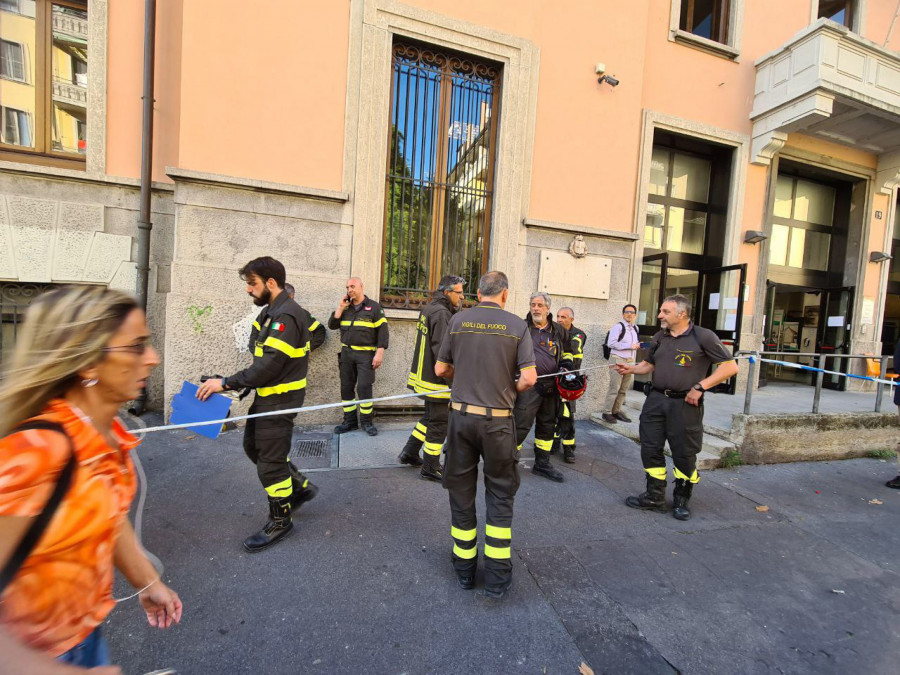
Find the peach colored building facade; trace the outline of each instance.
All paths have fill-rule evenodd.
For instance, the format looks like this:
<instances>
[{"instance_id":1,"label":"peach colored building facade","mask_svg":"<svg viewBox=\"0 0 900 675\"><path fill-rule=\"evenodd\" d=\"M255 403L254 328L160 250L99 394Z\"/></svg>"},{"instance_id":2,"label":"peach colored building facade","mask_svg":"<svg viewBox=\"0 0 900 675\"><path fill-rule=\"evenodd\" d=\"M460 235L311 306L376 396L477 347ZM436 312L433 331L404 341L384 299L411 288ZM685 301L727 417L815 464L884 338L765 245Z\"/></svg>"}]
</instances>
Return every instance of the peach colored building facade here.
<instances>
[{"instance_id":1,"label":"peach colored building facade","mask_svg":"<svg viewBox=\"0 0 900 675\"><path fill-rule=\"evenodd\" d=\"M153 168L154 196L149 312L166 361L151 393L159 407L189 378L235 369L249 358L241 343L251 309L236 271L247 259L270 254L282 260L303 304L323 320L338 302L347 275L361 276L369 295L387 304L393 342L376 385L377 396L403 392L411 356L417 304L439 274L501 269L511 276L511 310L524 315L530 292L546 289L588 334L587 361L599 363L602 338L626 302L638 304L644 333L654 330L656 304L666 292L682 291L694 299L696 319L739 348L819 353L892 351L900 323L900 261L870 262L893 249L900 166L900 6L898 0L650 0L644 1L320 0L249 3L232 0L166 0L157 11ZM89 0L87 149L58 166L0 142L0 284L106 283L133 288L141 130L141 84L144 3L140 0ZM309 402L338 401L334 335L311 362ZM3 0L0 28L26 13L34 0ZM581 416L597 410L599 393L578 409ZM775 370L763 373L763 383L791 377ZM590 387L604 389L603 374Z\"/></svg>"}]
</instances>

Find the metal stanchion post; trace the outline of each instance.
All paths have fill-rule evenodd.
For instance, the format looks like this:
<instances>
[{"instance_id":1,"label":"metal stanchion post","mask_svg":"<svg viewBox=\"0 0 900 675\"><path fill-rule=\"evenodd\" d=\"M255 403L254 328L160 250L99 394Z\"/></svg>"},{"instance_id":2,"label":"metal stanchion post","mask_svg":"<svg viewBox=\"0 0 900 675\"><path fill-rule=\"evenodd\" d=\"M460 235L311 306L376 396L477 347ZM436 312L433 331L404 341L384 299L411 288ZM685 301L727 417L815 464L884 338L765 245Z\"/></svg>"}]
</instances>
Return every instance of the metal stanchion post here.
<instances>
[{"instance_id":1,"label":"metal stanchion post","mask_svg":"<svg viewBox=\"0 0 900 675\"><path fill-rule=\"evenodd\" d=\"M824 370L825 366L826 355L823 354L819 356L817 367L819 370L816 375L816 381L813 405L812 411L814 414L818 414L824 374L820 371Z\"/></svg>"},{"instance_id":2,"label":"metal stanchion post","mask_svg":"<svg viewBox=\"0 0 900 675\"><path fill-rule=\"evenodd\" d=\"M743 414L748 415L751 413L750 412L753 388L755 383L756 377L757 360L758 356L752 356L749 360L748 375L746 386Z\"/></svg>"},{"instance_id":3,"label":"metal stanchion post","mask_svg":"<svg viewBox=\"0 0 900 675\"><path fill-rule=\"evenodd\" d=\"M875 412L882 412L882 407L884 388L884 384L880 381L877 383L876 394ZM888 356L881 356L879 364L879 380L884 380L885 376Z\"/></svg>"}]
</instances>

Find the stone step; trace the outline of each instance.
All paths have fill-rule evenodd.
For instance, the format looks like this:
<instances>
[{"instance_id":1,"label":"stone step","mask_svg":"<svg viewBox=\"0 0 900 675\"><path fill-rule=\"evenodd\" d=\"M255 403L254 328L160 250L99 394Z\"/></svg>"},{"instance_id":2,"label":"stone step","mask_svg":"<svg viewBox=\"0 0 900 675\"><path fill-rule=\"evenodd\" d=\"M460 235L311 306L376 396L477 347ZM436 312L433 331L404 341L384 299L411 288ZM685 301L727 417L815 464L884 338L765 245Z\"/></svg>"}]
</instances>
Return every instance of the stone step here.
<instances>
[{"instance_id":1,"label":"stone step","mask_svg":"<svg viewBox=\"0 0 900 675\"><path fill-rule=\"evenodd\" d=\"M712 436L726 441L730 441L732 432L731 428L721 428L705 423L704 428L706 436ZM643 403L645 399L643 395L636 392L632 395L630 391L624 402L624 406L638 413L642 410ZM630 417L635 417L637 416L626 413Z\"/></svg>"},{"instance_id":2,"label":"stone step","mask_svg":"<svg viewBox=\"0 0 900 675\"><path fill-rule=\"evenodd\" d=\"M710 470L720 467L722 453L728 451L736 451L737 447L734 443L705 433L701 451L697 457L698 470ZM619 421L614 424L604 421L600 413L593 413L590 418L593 423L606 428L635 442L639 442L639 425L636 418L630 423ZM665 454L672 455L666 443Z\"/></svg>"}]
</instances>

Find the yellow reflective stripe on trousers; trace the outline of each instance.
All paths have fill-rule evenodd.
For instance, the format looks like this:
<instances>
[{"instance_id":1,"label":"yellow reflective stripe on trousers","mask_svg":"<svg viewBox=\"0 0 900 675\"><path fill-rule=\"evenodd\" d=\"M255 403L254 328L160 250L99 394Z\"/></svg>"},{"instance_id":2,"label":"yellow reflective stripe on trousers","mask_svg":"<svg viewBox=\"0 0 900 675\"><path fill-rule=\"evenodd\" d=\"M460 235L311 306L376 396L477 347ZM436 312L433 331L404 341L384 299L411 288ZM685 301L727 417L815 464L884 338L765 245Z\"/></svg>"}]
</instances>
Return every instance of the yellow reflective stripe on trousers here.
<instances>
[{"instance_id":1,"label":"yellow reflective stripe on trousers","mask_svg":"<svg viewBox=\"0 0 900 675\"><path fill-rule=\"evenodd\" d=\"M561 443L565 446L574 446L575 444L575 439L573 438L571 439L563 439Z\"/></svg>"},{"instance_id":2,"label":"yellow reflective stripe on trousers","mask_svg":"<svg viewBox=\"0 0 900 675\"><path fill-rule=\"evenodd\" d=\"M550 451L552 447L552 439L548 440L539 439L535 439L534 443L536 448L545 451Z\"/></svg>"},{"instance_id":3,"label":"yellow reflective stripe on trousers","mask_svg":"<svg viewBox=\"0 0 900 675\"><path fill-rule=\"evenodd\" d=\"M356 402L352 400L344 401L342 399L343 408L343 412L351 412L355 411L357 407Z\"/></svg>"},{"instance_id":4,"label":"yellow reflective stripe on trousers","mask_svg":"<svg viewBox=\"0 0 900 675\"><path fill-rule=\"evenodd\" d=\"M421 423L422 422L417 422L415 429L419 431L424 434L425 433L427 433L427 426Z\"/></svg>"},{"instance_id":5,"label":"yellow reflective stripe on trousers","mask_svg":"<svg viewBox=\"0 0 900 675\"><path fill-rule=\"evenodd\" d=\"M562 405L563 411L563 417L566 418L571 417L571 413L570 413L568 404L565 401Z\"/></svg>"},{"instance_id":6,"label":"yellow reflective stripe on trousers","mask_svg":"<svg viewBox=\"0 0 900 675\"><path fill-rule=\"evenodd\" d=\"M657 467L645 468L645 471L652 477L659 480L666 480L666 469L663 465L663 467Z\"/></svg>"},{"instance_id":7,"label":"yellow reflective stripe on trousers","mask_svg":"<svg viewBox=\"0 0 900 675\"><path fill-rule=\"evenodd\" d=\"M425 442L424 450L427 454L435 456L440 456L443 444L444 443L433 443Z\"/></svg>"},{"instance_id":8,"label":"yellow reflective stripe on trousers","mask_svg":"<svg viewBox=\"0 0 900 675\"><path fill-rule=\"evenodd\" d=\"M511 539L511 527L500 527L489 524L487 524L485 530L485 535L498 539L504 539L508 540Z\"/></svg>"},{"instance_id":9,"label":"yellow reflective stripe on trousers","mask_svg":"<svg viewBox=\"0 0 900 675\"><path fill-rule=\"evenodd\" d=\"M700 478L698 473L695 469L693 475L689 477L683 473L677 468L673 468L673 474L676 479L686 480L690 482L695 484L699 482Z\"/></svg>"},{"instance_id":10,"label":"yellow reflective stripe on trousers","mask_svg":"<svg viewBox=\"0 0 900 675\"><path fill-rule=\"evenodd\" d=\"M290 477L275 484L265 487L265 490L270 497L280 498L290 496L292 492L292 480Z\"/></svg>"},{"instance_id":11,"label":"yellow reflective stripe on trousers","mask_svg":"<svg viewBox=\"0 0 900 675\"><path fill-rule=\"evenodd\" d=\"M511 559L511 547L496 547L486 544L484 545L484 556L494 559Z\"/></svg>"},{"instance_id":12,"label":"yellow reflective stripe on trousers","mask_svg":"<svg viewBox=\"0 0 900 675\"><path fill-rule=\"evenodd\" d=\"M305 378L301 380L277 385L270 387L261 387L256 389L257 394L262 397L263 397L275 394L281 394L300 390L305 388L307 384L307 380Z\"/></svg>"},{"instance_id":13,"label":"yellow reflective stripe on trousers","mask_svg":"<svg viewBox=\"0 0 900 675\"><path fill-rule=\"evenodd\" d=\"M453 549L453 553L458 557L464 559L474 559L477 555L477 547L473 547L469 549L462 548L455 544L454 543Z\"/></svg>"},{"instance_id":14,"label":"yellow reflective stripe on trousers","mask_svg":"<svg viewBox=\"0 0 900 675\"><path fill-rule=\"evenodd\" d=\"M352 346L341 343L342 347L346 347L352 350L361 351L376 351L378 347L372 346Z\"/></svg>"},{"instance_id":15,"label":"yellow reflective stripe on trousers","mask_svg":"<svg viewBox=\"0 0 900 675\"><path fill-rule=\"evenodd\" d=\"M358 405L362 414L370 414L373 409L373 403L362 403Z\"/></svg>"},{"instance_id":16,"label":"yellow reflective stripe on trousers","mask_svg":"<svg viewBox=\"0 0 900 675\"><path fill-rule=\"evenodd\" d=\"M475 541L477 534L477 529L475 528L468 530L464 530L451 525L451 535L452 537L461 541Z\"/></svg>"},{"instance_id":17,"label":"yellow reflective stripe on trousers","mask_svg":"<svg viewBox=\"0 0 900 675\"><path fill-rule=\"evenodd\" d=\"M254 349L254 356L257 357L262 357L263 355L263 351L262 346L260 346L257 342L257 344Z\"/></svg>"},{"instance_id":18,"label":"yellow reflective stripe on trousers","mask_svg":"<svg viewBox=\"0 0 900 675\"><path fill-rule=\"evenodd\" d=\"M307 347L305 346L294 348L286 342L275 337L269 336L262 345L271 347L285 354L291 358L298 358L306 356L307 352Z\"/></svg>"},{"instance_id":19,"label":"yellow reflective stripe on trousers","mask_svg":"<svg viewBox=\"0 0 900 675\"><path fill-rule=\"evenodd\" d=\"M425 440L425 435L417 430L418 429L415 429L411 432L411 436L419 441L423 442L424 444Z\"/></svg>"}]
</instances>

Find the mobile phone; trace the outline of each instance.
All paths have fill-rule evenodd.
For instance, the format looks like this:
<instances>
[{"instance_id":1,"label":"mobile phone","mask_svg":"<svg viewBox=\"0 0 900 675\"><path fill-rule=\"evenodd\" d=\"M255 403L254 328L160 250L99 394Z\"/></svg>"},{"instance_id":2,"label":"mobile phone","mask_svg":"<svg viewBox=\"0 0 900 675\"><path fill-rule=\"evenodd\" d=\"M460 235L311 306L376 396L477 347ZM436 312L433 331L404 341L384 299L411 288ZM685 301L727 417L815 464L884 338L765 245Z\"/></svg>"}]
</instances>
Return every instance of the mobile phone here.
<instances>
[{"instance_id":1,"label":"mobile phone","mask_svg":"<svg viewBox=\"0 0 900 675\"><path fill-rule=\"evenodd\" d=\"M350 304L352 303L351 296L348 294L347 294L344 299L348 304Z\"/></svg>"}]
</instances>

